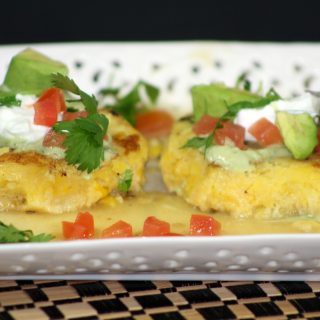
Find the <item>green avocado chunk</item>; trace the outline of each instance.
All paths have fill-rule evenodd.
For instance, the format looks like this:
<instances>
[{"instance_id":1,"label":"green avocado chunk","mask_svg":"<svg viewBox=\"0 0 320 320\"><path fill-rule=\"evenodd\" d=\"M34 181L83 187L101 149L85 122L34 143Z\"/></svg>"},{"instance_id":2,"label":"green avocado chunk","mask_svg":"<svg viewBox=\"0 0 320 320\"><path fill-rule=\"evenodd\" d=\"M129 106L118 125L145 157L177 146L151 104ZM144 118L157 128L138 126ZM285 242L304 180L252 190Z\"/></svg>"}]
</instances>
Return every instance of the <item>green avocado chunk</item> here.
<instances>
[{"instance_id":1,"label":"green avocado chunk","mask_svg":"<svg viewBox=\"0 0 320 320\"><path fill-rule=\"evenodd\" d=\"M14 93L29 94L40 95L46 88L52 87L50 75L53 73L60 73L64 75L68 74L67 66L60 62L53 60L42 54L30 48L27 48L13 57L11 61L2 87Z\"/></svg>"},{"instance_id":2,"label":"green avocado chunk","mask_svg":"<svg viewBox=\"0 0 320 320\"><path fill-rule=\"evenodd\" d=\"M227 87L220 83L219 84L201 85L197 85L192 87L191 91L192 95L193 108L194 116L194 120L197 121L204 115L206 114L210 115L214 117L221 117L227 110L227 106L237 102L244 101L254 102L262 98L260 96L247 91Z\"/></svg>"},{"instance_id":3,"label":"green avocado chunk","mask_svg":"<svg viewBox=\"0 0 320 320\"><path fill-rule=\"evenodd\" d=\"M279 128L284 141L285 145L292 154L295 159L299 160L303 160L309 157L312 153L315 147L318 143L317 134L317 127L313 118L307 113L296 114L292 114L285 112L277 112L276 117L276 122Z\"/></svg>"}]
</instances>

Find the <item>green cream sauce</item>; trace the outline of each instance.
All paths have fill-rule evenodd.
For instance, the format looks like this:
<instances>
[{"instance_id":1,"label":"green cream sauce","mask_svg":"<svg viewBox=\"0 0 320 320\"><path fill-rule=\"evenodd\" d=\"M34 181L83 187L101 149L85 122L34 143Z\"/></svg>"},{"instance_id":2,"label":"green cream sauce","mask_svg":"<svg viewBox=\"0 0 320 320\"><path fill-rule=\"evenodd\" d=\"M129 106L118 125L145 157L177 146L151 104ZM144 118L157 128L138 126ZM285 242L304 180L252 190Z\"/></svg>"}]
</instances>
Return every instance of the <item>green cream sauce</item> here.
<instances>
[{"instance_id":1,"label":"green cream sauce","mask_svg":"<svg viewBox=\"0 0 320 320\"><path fill-rule=\"evenodd\" d=\"M16 138L14 139L8 139L1 137L0 138L0 146L3 147L8 147L11 149L13 149L18 152L30 151L34 151L48 156L55 159L60 159L64 158L65 154L64 150L60 148L56 147L43 147L42 144L42 140L38 140L34 142L30 143L31 142L26 142L25 140Z\"/></svg>"},{"instance_id":2,"label":"green cream sauce","mask_svg":"<svg viewBox=\"0 0 320 320\"><path fill-rule=\"evenodd\" d=\"M42 139L36 141L31 143L29 143L22 139L7 139L0 136L0 147L7 147L13 149L17 152L34 151L41 154L45 155L54 159L63 159L65 156L65 150L61 148L55 147L44 147L42 144ZM109 143L104 141L104 161L109 161L114 157L116 153L110 145Z\"/></svg>"},{"instance_id":3,"label":"green cream sauce","mask_svg":"<svg viewBox=\"0 0 320 320\"><path fill-rule=\"evenodd\" d=\"M208 161L229 170L238 171L249 171L253 169L255 164L264 161L270 160L276 158L280 158L284 157L288 158L292 158L292 156L288 149L281 145L275 145L265 148L259 149L255 149L241 150L233 146L226 145L222 146L218 145L213 146L208 148L205 156Z\"/></svg>"}]
</instances>

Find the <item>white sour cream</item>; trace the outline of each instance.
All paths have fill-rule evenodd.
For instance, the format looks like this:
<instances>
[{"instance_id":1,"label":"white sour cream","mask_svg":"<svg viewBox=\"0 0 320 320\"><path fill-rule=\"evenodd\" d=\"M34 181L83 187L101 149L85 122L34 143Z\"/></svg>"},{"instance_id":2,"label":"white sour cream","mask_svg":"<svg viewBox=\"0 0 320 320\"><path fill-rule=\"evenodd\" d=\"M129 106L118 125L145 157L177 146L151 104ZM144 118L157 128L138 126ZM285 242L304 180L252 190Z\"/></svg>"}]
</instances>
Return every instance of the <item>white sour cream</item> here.
<instances>
[{"instance_id":1,"label":"white sour cream","mask_svg":"<svg viewBox=\"0 0 320 320\"><path fill-rule=\"evenodd\" d=\"M245 140L248 141L257 141L248 131L251 125L263 117L275 124L277 111L283 111L291 113L300 113L305 112L309 113L313 117L320 113L320 98L310 93L306 93L298 97L288 100L281 100L275 101L264 107L259 109L244 109L239 112L236 117L234 122L242 126L246 129L245 134Z\"/></svg>"},{"instance_id":2,"label":"white sour cream","mask_svg":"<svg viewBox=\"0 0 320 320\"><path fill-rule=\"evenodd\" d=\"M28 143L32 143L44 138L46 134L50 129L50 127L39 125L34 125L34 107L31 105L38 99L34 96L17 95L17 99L21 100L21 107L6 107L4 106L0 107L0 137L7 139L17 139L26 141Z\"/></svg>"}]
</instances>

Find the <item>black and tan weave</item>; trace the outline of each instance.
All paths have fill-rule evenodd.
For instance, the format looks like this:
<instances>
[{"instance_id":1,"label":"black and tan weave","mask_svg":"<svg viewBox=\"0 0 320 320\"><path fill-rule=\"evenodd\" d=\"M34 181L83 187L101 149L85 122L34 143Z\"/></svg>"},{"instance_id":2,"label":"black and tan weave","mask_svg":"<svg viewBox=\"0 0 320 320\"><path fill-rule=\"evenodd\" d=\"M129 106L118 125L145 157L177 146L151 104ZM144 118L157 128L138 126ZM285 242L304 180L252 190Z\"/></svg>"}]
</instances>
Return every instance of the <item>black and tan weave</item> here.
<instances>
[{"instance_id":1,"label":"black and tan weave","mask_svg":"<svg viewBox=\"0 0 320 320\"><path fill-rule=\"evenodd\" d=\"M97 319L147 320L218 319L320 319L320 282L240 282L190 281L91 281L0 281L0 320L22 319L27 320L64 319L92 320Z\"/></svg>"}]
</instances>

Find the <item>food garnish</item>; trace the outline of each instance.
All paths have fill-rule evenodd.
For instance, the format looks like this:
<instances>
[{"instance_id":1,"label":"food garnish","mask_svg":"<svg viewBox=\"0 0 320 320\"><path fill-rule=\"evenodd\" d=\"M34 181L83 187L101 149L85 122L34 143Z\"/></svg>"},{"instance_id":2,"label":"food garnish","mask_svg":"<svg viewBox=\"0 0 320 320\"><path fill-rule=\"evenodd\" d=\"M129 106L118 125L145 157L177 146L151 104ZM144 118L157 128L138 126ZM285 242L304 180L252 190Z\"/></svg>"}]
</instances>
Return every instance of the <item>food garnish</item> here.
<instances>
[{"instance_id":1,"label":"food garnish","mask_svg":"<svg viewBox=\"0 0 320 320\"><path fill-rule=\"evenodd\" d=\"M192 128L196 136L187 141L182 148L193 148L202 150L206 157L207 151L213 144L222 145L230 141L237 147L241 149L245 149L245 129L233 121L242 110L257 110L269 106L273 103L282 99L276 91L271 88L264 97L258 97L246 91L240 91L237 89L226 88L220 85L212 85L208 86L195 87L193 91L193 99L195 116L200 117ZM317 134L317 126L313 117L308 113L303 111L299 112L290 110L286 111L276 110L270 109L275 113L276 123L273 123L269 120L263 117L251 125L248 129L248 133L254 137L261 147L266 147L276 144L283 144L291 153L294 159L300 160L307 159L313 152L318 143ZM225 105L226 111L221 114L221 97L226 98ZM237 100L242 98L247 95L251 100ZM206 102L206 106L200 106L199 101L202 103ZM232 105L227 103L228 100L233 101ZM213 114L221 115L213 117Z\"/></svg>"},{"instance_id":2,"label":"food garnish","mask_svg":"<svg viewBox=\"0 0 320 320\"><path fill-rule=\"evenodd\" d=\"M248 131L251 135L255 137L259 144L264 147L274 144L278 144L283 143L283 139L280 132L279 128L270 121L264 117L259 120L249 127Z\"/></svg>"},{"instance_id":3,"label":"food garnish","mask_svg":"<svg viewBox=\"0 0 320 320\"><path fill-rule=\"evenodd\" d=\"M55 88L50 88L45 91L37 100L34 105L35 112L34 119L34 124L46 126L51 127L57 122L59 113L66 111L66 106L63 93L60 89L53 87Z\"/></svg>"},{"instance_id":4,"label":"food garnish","mask_svg":"<svg viewBox=\"0 0 320 320\"><path fill-rule=\"evenodd\" d=\"M59 73L65 75L68 73L68 69L66 65L58 61L56 61L32 49L28 48L13 57L11 61L2 86L7 90L15 94L23 94L40 95L43 91L52 86L51 83L51 73Z\"/></svg>"},{"instance_id":5,"label":"food garnish","mask_svg":"<svg viewBox=\"0 0 320 320\"><path fill-rule=\"evenodd\" d=\"M121 220L120 220L102 231L102 238L117 238L132 237L133 235L133 233L132 226L128 223Z\"/></svg>"},{"instance_id":6,"label":"food garnish","mask_svg":"<svg viewBox=\"0 0 320 320\"><path fill-rule=\"evenodd\" d=\"M89 114L87 118L80 118L66 122L58 122L52 127L55 131L66 135L66 139L62 142L66 149L65 158L68 164L76 165L79 170L86 171L89 173L100 166L100 164L104 159L104 143L103 145L104 138L107 132L109 120L102 114Z\"/></svg>"},{"instance_id":7,"label":"food garnish","mask_svg":"<svg viewBox=\"0 0 320 320\"><path fill-rule=\"evenodd\" d=\"M55 238L54 237L54 236L50 234L41 233L41 234L34 235L33 231L29 230L20 230L11 224L8 225L0 221L0 243L9 243L30 242L47 242Z\"/></svg>"},{"instance_id":8,"label":"food garnish","mask_svg":"<svg viewBox=\"0 0 320 320\"><path fill-rule=\"evenodd\" d=\"M91 213L87 212L83 212L85 213L79 213L76 218L74 222L63 221L62 223L63 227L63 232L64 238L68 240L83 239L89 239L94 237L94 219Z\"/></svg>"},{"instance_id":9,"label":"food garnish","mask_svg":"<svg viewBox=\"0 0 320 320\"><path fill-rule=\"evenodd\" d=\"M70 79L69 77L59 73L56 73L51 75L51 79L53 86L74 94L79 96L80 98L79 102L82 102L85 108L89 115L92 114L97 113L98 102L95 96L94 95L90 95L80 89L74 81L74 80Z\"/></svg>"},{"instance_id":10,"label":"food garnish","mask_svg":"<svg viewBox=\"0 0 320 320\"><path fill-rule=\"evenodd\" d=\"M248 80L248 72L242 72L238 77L236 81L235 87L239 89L242 89L246 91L251 91L252 85L250 80Z\"/></svg>"},{"instance_id":11,"label":"food garnish","mask_svg":"<svg viewBox=\"0 0 320 320\"><path fill-rule=\"evenodd\" d=\"M204 137L196 137L189 139L183 147L186 148L204 148L204 154L206 154L207 149L211 146L214 140L215 136L219 129L224 129L228 132L224 135L233 140L238 147L243 146L243 141L236 138L234 140L233 137L234 136L238 137L239 133L241 136L241 128L235 124L229 121L232 121L242 109L258 109L263 107L274 101L278 100L281 98L274 89L271 88L267 93L265 97L258 98L252 95L251 100L253 97L255 101L246 100L242 101L238 101L228 105L226 101L225 102L227 111L224 112L215 122L211 132L208 136ZM216 100L212 99L214 101L207 101L207 110L203 109L207 113L203 113L199 121L203 121L203 117L209 114L209 115L216 112L210 112L210 109L215 109L216 105L214 104ZM226 97L228 93L231 95L235 93L231 90L237 90L235 95L241 97L247 92L245 91L242 92L236 89L228 89L232 91L225 91L224 87L223 96ZM216 86L208 86L208 89L212 89L216 90ZM235 101L236 98L233 96L232 100ZM194 96L193 101L198 100ZM196 110L196 105L194 105L194 110ZM217 88L220 90L220 84ZM197 93L197 97L199 98L199 93ZM214 96L209 96L210 99ZM227 127L227 126L229 126L229 131ZM230 132L236 132L235 134Z\"/></svg>"},{"instance_id":12,"label":"food garnish","mask_svg":"<svg viewBox=\"0 0 320 320\"><path fill-rule=\"evenodd\" d=\"M278 112L276 117L276 121L278 125L286 146L292 154L294 158L299 160L303 160L307 158L312 154L314 149L318 145L317 130L318 132L317 126L313 118L307 113L296 114L292 114L285 112Z\"/></svg>"},{"instance_id":13,"label":"food garnish","mask_svg":"<svg viewBox=\"0 0 320 320\"><path fill-rule=\"evenodd\" d=\"M68 91L80 97L80 100L83 104L87 113L87 117L81 117L68 121L57 122L53 127L55 131L66 135L66 139L62 142L66 149L65 159L69 164L76 165L79 170L86 171L89 173L100 166L100 164L104 159L104 137L106 136L109 122L105 115L97 113L98 102L94 95L91 96L79 88L73 80L61 74L54 74L52 77L52 82L55 87Z\"/></svg>"},{"instance_id":14,"label":"food garnish","mask_svg":"<svg viewBox=\"0 0 320 320\"><path fill-rule=\"evenodd\" d=\"M198 214L194 214L191 218L190 223L190 235L195 236L214 236L219 234L221 230L221 226L220 223L210 216L202 215Z\"/></svg>"},{"instance_id":15,"label":"food garnish","mask_svg":"<svg viewBox=\"0 0 320 320\"><path fill-rule=\"evenodd\" d=\"M126 169L122 175L121 175L119 180L117 189L121 192L125 193L128 192L131 186L133 177L133 171L129 169Z\"/></svg>"},{"instance_id":16,"label":"food garnish","mask_svg":"<svg viewBox=\"0 0 320 320\"><path fill-rule=\"evenodd\" d=\"M170 132L174 123L174 119L172 115L168 112L164 110L152 110L137 114L136 119L136 127L138 131L142 133L145 137L150 138L160 138L168 135Z\"/></svg>"},{"instance_id":17,"label":"food garnish","mask_svg":"<svg viewBox=\"0 0 320 320\"><path fill-rule=\"evenodd\" d=\"M171 232L171 227L169 223L152 216L147 217L144 222L142 232L137 236L148 237L184 236L186 235L197 236L216 236L220 234L221 228L220 223L210 216L201 214L193 214L190 219L189 230L189 234L182 234ZM94 226L94 220L93 215L88 212L84 213L79 213L74 222L63 221L62 223L64 240L77 240L90 239L94 238L95 233ZM132 225L122 220L120 220L106 228L102 231L101 238L121 238L134 237Z\"/></svg>"},{"instance_id":18,"label":"food garnish","mask_svg":"<svg viewBox=\"0 0 320 320\"><path fill-rule=\"evenodd\" d=\"M168 222L160 220L153 216L149 216L145 221L143 227L142 236L148 236L146 237L155 236L162 236L166 234L170 233L170 225Z\"/></svg>"},{"instance_id":19,"label":"food garnish","mask_svg":"<svg viewBox=\"0 0 320 320\"><path fill-rule=\"evenodd\" d=\"M17 99L16 95L11 93L5 92L0 91L0 107L3 106L7 107L20 106L21 104L21 100Z\"/></svg>"},{"instance_id":20,"label":"food garnish","mask_svg":"<svg viewBox=\"0 0 320 320\"><path fill-rule=\"evenodd\" d=\"M122 97L120 96L121 88L107 88L101 89L99 93L103 96L112 96L115 100L115 104L108 104L104 106L111 110L116 112L121 115L131 124L135 126L136 122L136 118L138 114L147 109L148 109L144 101L141 91L144 90L145 93L151 104L155 104L158 98L159 94L159 89L151 84L140 79L133 87L129 93Z\"/></svg>"}]
</instances>

